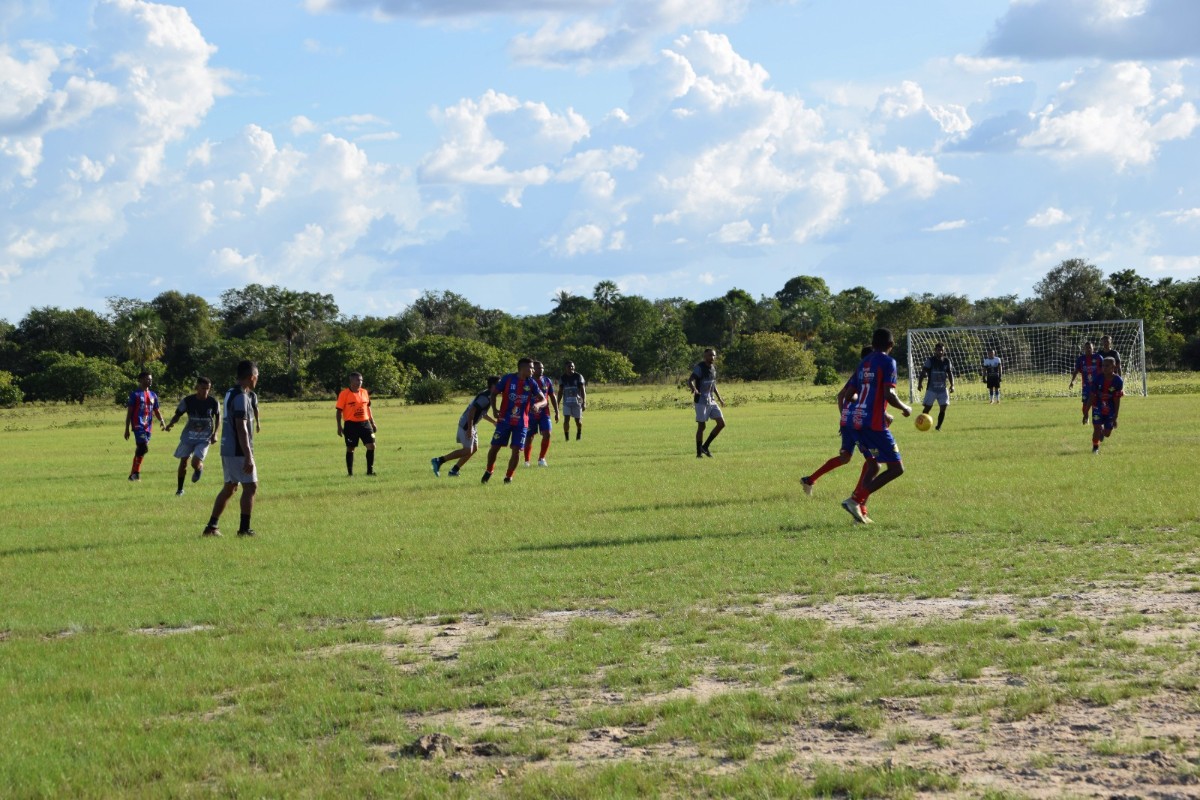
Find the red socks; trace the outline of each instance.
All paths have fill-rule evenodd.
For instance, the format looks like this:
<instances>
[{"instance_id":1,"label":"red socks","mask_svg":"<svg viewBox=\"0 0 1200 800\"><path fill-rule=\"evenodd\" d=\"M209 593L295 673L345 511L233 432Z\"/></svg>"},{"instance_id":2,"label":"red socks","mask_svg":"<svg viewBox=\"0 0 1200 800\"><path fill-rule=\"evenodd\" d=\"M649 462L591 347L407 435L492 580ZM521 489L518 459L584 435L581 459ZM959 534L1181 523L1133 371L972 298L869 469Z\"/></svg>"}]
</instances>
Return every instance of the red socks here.
<instances>
[{"instance_id":1,"label":"red socks","mask_svg":"<svg viewBox=\"0 0 1200 800\"><path fill-rule=\"evenodd\" d=\"M809 483L815 483L819 477L843 465L840 457L833 457L826 462L817 470L809 476Z\"/></svg>"}]
</instances>

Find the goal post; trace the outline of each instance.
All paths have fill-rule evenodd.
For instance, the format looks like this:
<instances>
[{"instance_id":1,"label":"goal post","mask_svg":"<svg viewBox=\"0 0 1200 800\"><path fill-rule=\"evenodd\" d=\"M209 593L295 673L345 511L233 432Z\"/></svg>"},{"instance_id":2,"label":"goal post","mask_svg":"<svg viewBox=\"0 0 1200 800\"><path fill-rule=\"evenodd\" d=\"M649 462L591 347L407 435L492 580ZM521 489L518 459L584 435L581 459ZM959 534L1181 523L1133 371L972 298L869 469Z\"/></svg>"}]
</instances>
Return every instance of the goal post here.
<instances>
[{"instance_id":1,"label":"goal post","mask_svg":"<svg viewBox=\"0 0 1200 800\"><path fill-rule=\"evenodd\" d=\"M962 400L986 400L988 393L983 376L983 360L992 348L1001 360L1003 372L1001 391L1004 398L1064 397L1078 395L1079 381L1073 390L1068 389L1071 374L1086 341L1092 341L1098 351L1101 338L1107 335L1120 356L1126 394L1147 394L1144 328L1142 319L1061 323L909 329L906 342L910 402L917 402L916 385L920 370L938 342L943 344L951 361L955 378L955 398Z\"/></svg>"}]
</instances>

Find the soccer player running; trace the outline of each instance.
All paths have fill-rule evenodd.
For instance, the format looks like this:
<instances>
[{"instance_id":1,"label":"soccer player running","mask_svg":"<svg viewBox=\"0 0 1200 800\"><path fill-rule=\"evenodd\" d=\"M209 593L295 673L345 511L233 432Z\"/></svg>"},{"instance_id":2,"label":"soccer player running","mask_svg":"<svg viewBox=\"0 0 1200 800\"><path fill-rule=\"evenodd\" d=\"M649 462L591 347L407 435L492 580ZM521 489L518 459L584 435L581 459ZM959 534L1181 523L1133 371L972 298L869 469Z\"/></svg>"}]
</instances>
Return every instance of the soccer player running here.
<instances>
[{"instance_id":1,"label":"soccer player running","mask_svg":"<svg viewBox=\"0 0 1200 800\"><path fill-rule=\"evenodd\" d=\"M216 443L220 420L219 403L210 395L212 383L208 377L199 377L196 382L194 394L182 398L172 418L164 428L168 431L186 414L188 421L174 455L179 459L176 496L182 496L189 458L193 466L192 483L199 481L202 475L205 459L210 445Z\"/></svg>"},{"instance_id":2,"label":"soccer player running","mask_svg":"<svg viewBox=\"0 0 1200 800\"><path fill-rule=\"evenodd\" d=\"M858 396L850 412L850 421L856 435L856 443L866 459L858 485L851 496L842 502L842 506L857 523L871 523L866 508L869 497L890 482L901 476L904 470L899 451L889 427L892 417L887 411L888 406L899 409L905 418L911 415L912 409L900 400L896 393L897 375L896 361L889 355L895 343L890 330L882 328L874 332L872 340L873 351L860 365L853 379ZM878 464L886 465L883 472L879 471Z\"/></svg>"},{"instance_id":3,"label":"soccer player running","mask_svg":"<svg viewBox=\"0 0 1200 800\"><path fill-rule=\"evenodd\" d=\"M552 381L544 375L544 364L535 359L531 376L549 403L539 411L531 413L530 434L527 438L524 448L524 464L530 468L534 433L540 432L541 438L540 455L537 463L540 468L548 466L546 458L551 441L552 425L550 417L552 407L554 420L559 421L559 404L555 394Z\"/></svg>"},{"instance_id":4,"label":"soccer player running","mask_svg":"<svg viewBox=\"0 0 1200 800\"><path fill-rule=\"evenodd\" d=\"M367 476L375 476L374 465L377 426L373 418L369 393L363 386L363 378L360 372L351 372L348 377L349 388L343 389L340 393L336 403L337 436L344 438L346 449L345 461L348 476L353 476L355 450L361 441L366 447Z\"/></svg>"},{"instance_id":5,"label":"soccer player running","mask_svg":"<svg viewBox=\"0 0 1200 800\"><path fill-rule=\"evenodd\" d=\"M548 402L538 385L532 378L533 359L523 358L518 361L518 372L504 375L492 389L490 404L497 423L488 454L486 469L481 479L481 483L488 483L492 475L499 450L506 445L512 448L504 483L508 484L512 482L528 432L530 414L544 408ZM497 407L497 398L502 399Z\"/></svg>"},{"instance_id":6,"label":"soccer player running","mask_svg":"<svg viewBox=\"0 0 1200 800\"><path fill-rule=\"evenodd\" d=\"M560 380L557 398L563 414L563 427L566 441L570 442L570 422L572 418L576 420L576 440L580 440L582 429L582 414L586 407L586 382L583 376L577 372L574 362L567 362L564 373Z\"/></svg>"},{"instance_id":7,"label":"soccer player running","mask_svg":"<svg viewBox=\"0 0 1200 800\"><path fill-rule=\"evenodd\" d=\"M800 478L804 494L811 496L816 482L822 475L849 463L856 447L855 433L848 421L853 402L858 397L853 373L838 394L836 400L840 413L839 431L841 442L839 454L829 459L816 471ZM863 346L860 356L863 360L873 352L872 346Z\"/></svg>"},{"instance_id":8,"label":"soccer player running","mask_svg":"<svg viewBox=\"0 0 1200 800\"><path fill-rule=\"evenodd\" d=\"M1083 353L1077 357L1068 388L1073 388L1076 376L1080 376L1082 380L1082 424L1087 424L1091 402L1091 395L1092 389L1102 371L1103 358L1095 352L1093 343L1089 340L1084 343Z\"/></svg>"},{"instance_id":9,"label":"soccer player running","mask_svg":"<svg viewBox=\"0 0 1200 800\"><path fill-rule=\"evenodd\" d=\"M457 459L456 463L448 472L449 477L458 477L461 469L478 449L478 437L477 428L478 422L482 419L493 424L497 421L487 414L491 407L492 389L500 379L499 376L488 376L487 381L487 388L475 396L459 419L455 440L460 444L459 448L443 456L431 458L431 464L435 477L440 477L440 468L446 462Z\"/></svg>"},{"instance_id":10,"label":"soccer player running","mask_svg":"<svg viewBox=\"0 0 1200 800\"><path fill-rule=\"evenodd\" d=\"M923 399L923 413L928 414L936 400L939 407L936 430L940 430L944 421L949 401L949 395L955 391L953 368L950 360L945 353L945 347L941 342L934 345L933 354L925 360L919 374L917 392L921 391L923 382L928 379L928 386Z\"/></svg>"},{"instance_id":11,"label":"soccer player running","mask_svg":"<svg viewBox=\"0 0 1200 800\"><path fill-rule=\"evenodd\" d=\"M989 392L989 404L998 404L1000 400L1000 390L1003 372L1002 360L996 354L995 349L988 349L988 355L982 361L984 376L984 380Z\"/></svg>"},{"instance_id":12,"label":"soccer player running","mask_svg":"<svg viewBox=\"0 0 1200 800\"><path fill-rule=\"evenodd\" d=\"M153 383L153 375L148 371L143 371L138 376L139 388L131 392L126 402L127 410L124 435L125 440L129 440L132 431L136 448L128 481L140 481L140 470L143 459L148 452L148 447L152 434L154 417L158 419L160 425L165 429L165 422L161 414L158 395L150 388Z\"/></svg>"},{"instance_id":13,"label":"soccer player running","mask_svg":"<svg viewBox=\"0 0 1200 800\"><path fill-rule=\"evenodd\" d=\"M1092 420L1093 424L1092 449L1093 454L1099 454L1101 442L1112 435L1117 425L1121 397L1123 396L1123 377L1116 373L1117 363L1114 358L1106 357L1102 363L1102 373L1093 388L1093 397Z\"/></svg>"},{"instance_id":14,"label":"soccer player running","mask_svg":"<svg viewBox=\"0 0 1200 800\"><path fill-rule=\"evenodd\" d=\"M243 360L237 366L237 384L229 389L224 396L222 433L220 447L224 484L215 500L211 516L201 535L207 537L221 537L218 526L219 520L229 501L241 486L239 537L252 537L257 534L250 526L258 480L253 448L254 426L254 408L258 405L254 390L259 378L259 370L254 361Z\"/></svg>"},{"instance_id":15,"label":"soccer player running","mask_svg":"<svg viewBox=\"0 0 1200 800\"><path fill-rule=\"evenodd\" d=\"M1112 358L1115 362L1115 374L1119 376L1123 376L1122 363L1120 355L1118 351L1112 347L1112 338L1108 335L1104 335L1100 340L1097 354L1102 358Z\"/></svg>"},{"instance_id":16,"label":"soccer player running","mask_svg":"<svg viewBox=\"0 0 1200 800\"><path fill-rule=\"evenodd\" d=\"M703 353L703 359L695 365L686 383L693 393L697 426L695 438L697 458L712 457L709 446L726 426L722 413L723 401L717 389L717 375L715 366L716 350L708 347ZM714 429L705 440L704 433L708 420L715 420Z\"/></svg>"}]
</instances>

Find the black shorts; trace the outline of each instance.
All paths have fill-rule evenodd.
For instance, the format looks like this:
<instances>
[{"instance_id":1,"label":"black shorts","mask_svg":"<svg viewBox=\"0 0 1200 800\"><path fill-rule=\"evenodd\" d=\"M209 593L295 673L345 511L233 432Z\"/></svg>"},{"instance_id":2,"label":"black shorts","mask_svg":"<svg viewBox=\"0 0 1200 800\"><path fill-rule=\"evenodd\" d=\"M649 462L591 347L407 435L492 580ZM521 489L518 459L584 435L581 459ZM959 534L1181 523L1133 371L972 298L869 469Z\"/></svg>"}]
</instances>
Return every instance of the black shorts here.
<instances>
[{"instance_id":1,"label":"black shorts","mask_svg":"<svg viewBox=\"0 0 1200 800\"><path fill-rule=\"evenodd\" d=\"M364 444L374 444L375 440L375 435L369 422L358 422L348 421L343 424L343 430L346 446L349 448L355 448L360 441Z\"/></svg>"},{"instance_id":2,"label":"black shorts","mask_svg":"<svg viewBox=\"0 0 1200 800\"><path fill-rule=\"evenodd\" d=\"M1001 383L1001 378L997 376L990 376L986 378L986 384L987 388L991 389L995 389L1000 387Z\"/></svg>"}]
</instances>

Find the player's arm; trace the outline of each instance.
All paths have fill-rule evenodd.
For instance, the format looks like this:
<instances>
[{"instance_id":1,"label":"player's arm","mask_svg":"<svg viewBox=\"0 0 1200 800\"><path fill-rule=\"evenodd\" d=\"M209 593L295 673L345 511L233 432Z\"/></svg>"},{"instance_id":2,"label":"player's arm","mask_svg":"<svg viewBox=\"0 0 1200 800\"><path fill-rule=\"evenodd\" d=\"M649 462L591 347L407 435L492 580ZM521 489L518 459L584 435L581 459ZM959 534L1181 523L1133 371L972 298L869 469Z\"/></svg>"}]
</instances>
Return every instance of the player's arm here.
<instances>
[{"instance_id":1,"label":"player's arm","mask_svg":"<svg viewBox=\"0 0 1200 800\"><path fill-rule=\"evenodd\" d=\"M238 417L235 417L234 425L239 444L245 454L245 458L243 468L243 472L247 474L254 472L254 460L253 453L250 441L249 419L244 413Z\"/></svg>"},{"instance_id":2,"label":"player's arm","mask_svg":"<svg viewBox=\"0 0 1200 800\"><path fill-rule=\"evenodd\" d=\"M559 421L559 415L560 405L558 400L554 391L552 390L548 395L548 400L551 407L552 407L555 421Z\"/></svg>"},{"instance_id":3,"label":"player's arm","mask_svg":"<svg viewBox=\"0 0 1200 800\"><path fill-rule=\"evenodd\" d=\"M213 422L212 433L209 440L210 444L215 444L218 440L218 432L220 429L220 416L219 405L213 409L211 414Z\"/></svg>"},{"instance_id":4,"label":"player's arm","mask_svg":"<svg viewBox=\"0 0 1200 800\"><path fill-rule=\"evenodd\" d=\"M343 411L339 406L335 411L336 424L337 428L337 436L341 437L344 435L343 430Z\"/></svg>"},{"instance_id":5,"label":"player's arm","mask_svg":"<svg viewBox=\"0 0 1200 800\"><path fill-rule=\"evenodd\" d=\"M585 380L581 377L577 386L579 397L581 410L586 410L586 399Z\"/></svg>"},{"instance_id":6,"label":"player's arm","mask_svg":"<svg viewBox=\"0 0 1200 800\"><path fill-rule=\"evenodd\" d=\"M156 404L153 409L154 416L158 419L159 423L164 431L166 427L166 423L164 418L161 412L159 405Z\"/></svg>"},{"instance_id":7,"label":"player's arm","mask_svg":"<svg viewBox=\"0 0 1200 800\"><path fill-rule=\"evenodd\" d=\"M927 365L923 364L919 371L918 375L918 379L917 390L920 391L922 390L924 380L925 380L929 372L927 368Z\"/></svg>"},{"instance_id":8,"label":"player's arm","mask_svg":"<svg viewBox=\"0 0 1200 800\"><path fill-rule=\"evenodd\" d=\"M535 400L531 407L531 410L536 411L540 411L546 408L548 404L546 396L540 389L535 389L534 396Z\"/></svg>"},{"instance_id":9,"label":"player's arm","mask_svg":"<svg viewBox=\"0 0 1200 800\"><path fill-rule=\"evenodd\" d=\"M186 408L185 401L181 401L170 421L165 426L165 430L169 431L186 412Z\"/></svg>"},{"instance_id":10,"label":"player's arm","mask_svg":"<svg viewBox=\"0 0 1200 800\"><path fill-rule=\"evenodd\" d=\"M1068 388L1072 388L1075 381L1076 376L1081 375L1081 366L1078 361L1077 361L1074 369L1071 376Z\"/></svg>"},{"instance_id":11,"label":"player's arm","mask_svg":"<svg viewBox=\"0 0 1200 800\"><path fill-rule=\"evenodd\" d=\"M723 408L724 404L722 399L718 390L716 381L714 381L712 385L712 393L713 397L717 400L718 404Z\"/></svg>"},{"instance_id":12,"label":"player's arm","mask_svg":"<svg viewBox=\"0 0 1200 800\"><path fill-rule=\"evenodd\" d=\"M127 411L125 424L124 439L129 439L134 416L134 405L131 403L127 405Z\"/></svg>"},{"instance_id":13,"label":"player's arm","mask_svg":"<svg viewBox=\"0 0 1200 800\"><path fill-rule=\"evenodd\" d=\"M366 405L367 417L367 421L370 425L371 429L373 433L377 432L377 425L373 416L373 412L370 399L369 398Z\"/></svg>"},{"instance_id":14,"label":"player's arm","mask_svg":"<svg viewBox=\"0 0 1200 800\"><path fill-rule=\"evenodd\" d=\"M946 365L948 382L949 392L953 394L955 390L954 381L954 373L952 364L947 358L947 363Z\"/></svg>"},{"instance_id":15,"label":"player's arm","mask_svg":"<svg viewBox=\"0 0 1200 800\"><path fill-rule=\"evenodd\" d=\"M904 417L910 416L912 410L910 406L906 405L897 395L895 387L891 385L888 389L886 398L889 405L900 410Z\"/></svg>"}]
</instances>

